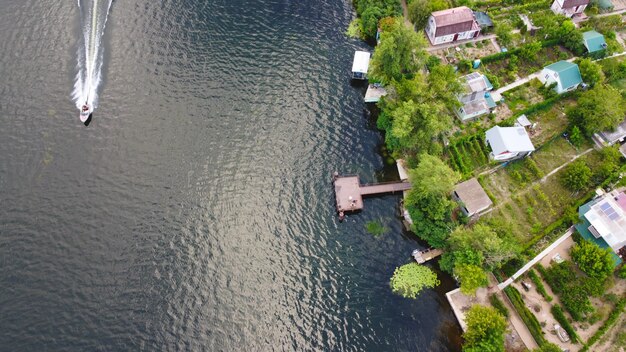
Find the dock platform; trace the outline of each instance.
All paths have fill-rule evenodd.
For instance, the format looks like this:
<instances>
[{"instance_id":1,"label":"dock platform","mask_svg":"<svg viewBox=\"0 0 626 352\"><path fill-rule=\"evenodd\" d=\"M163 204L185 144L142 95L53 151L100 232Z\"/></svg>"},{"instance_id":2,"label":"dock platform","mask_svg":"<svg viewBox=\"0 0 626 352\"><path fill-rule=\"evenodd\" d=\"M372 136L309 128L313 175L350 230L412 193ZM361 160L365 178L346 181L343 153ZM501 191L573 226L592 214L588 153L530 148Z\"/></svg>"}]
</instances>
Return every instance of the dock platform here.
<instances>
[{"instance_id":1,"label":"dock platform","mask_svg":"<svg viewBox=\"0 0 626 352\"><path fill-rule=\"evenodd\" d=\"M413 258L415 259L418 264L422 264L443 254L443 250L442 249L434 248L430 248L430 249L419 251L421 250L414 250L412 254Z\"/></svg>"},{"instance_id":2,"label":"dock platform","mask_svg":"<svg viewBox=\"0 0 626 352\"><path fill-rule=\"evenodd\" d=\"M333 178L336 200L336 208L340 218L342 220L346 213L351 212L358 211L363 209L363 196L379 195L406 191L411 188L410 183L405 181L377 183L375 184L361 184L358 175L340 176L336 171Z\"/></svg>"},{"instance_id":3,"label":"dock platform","mask_svg":"<svg viewBox=\"0 0 626 352\"><path fill-rule=\"evenodd\" d=\"M386 89L381 86L377 84L369 84L365 95L364 101L367 103L374 103L379 102L381 98L387 94Z\"/></svg>"}]
</instances>

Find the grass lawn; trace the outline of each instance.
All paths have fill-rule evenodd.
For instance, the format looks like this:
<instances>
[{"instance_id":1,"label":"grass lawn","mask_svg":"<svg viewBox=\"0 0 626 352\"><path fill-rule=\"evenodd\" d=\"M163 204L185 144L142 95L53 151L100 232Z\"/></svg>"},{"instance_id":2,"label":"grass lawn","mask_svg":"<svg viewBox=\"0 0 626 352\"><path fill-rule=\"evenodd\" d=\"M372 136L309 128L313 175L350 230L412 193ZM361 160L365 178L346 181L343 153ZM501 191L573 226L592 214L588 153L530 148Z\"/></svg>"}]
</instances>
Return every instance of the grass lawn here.
<instances>
[{"instance_id":1,"label":"grass lawn","mask_svg":"<svg viewBox=\"0 0 626 352\"><path fill-rule=\"evenodd\" d=\"M532 105L536 104L544 100L544 98L539 91L537 87L538 82L540 87L542 83L537 80L533 80L532 82L525 84L503 93L504 101L508 106L510 110L514 113L525 109Z\"/></svg>"},{"instance_id":2,"label":"grass lawn","mask_svg":"<svg viewBox=\"0 0 626 352\"><path fill-rule=\"evenodd\" d=\"M488 218L501 218L513 223L515 235L523 242L531 239L553 222L559 219L567 208L576 202L578 198L585 196L588 190L573 192L563 187L560 180L564 168L544 181L546 182L537 181L543 176L532 169L528 160L524 159L512 162L506 167L493 174L481 178L481 183L496 199L496 209L484 217ZM542 173L546 173L568 161L575 154L575 150L563 139L556 139L551 143L534 154L532 159ZM594 151L584 157L588 164L593 170L601 161L600 152ZM558 157L558 161L554 160L558 153L566 154Z\"/></svg>"}]
</instances>

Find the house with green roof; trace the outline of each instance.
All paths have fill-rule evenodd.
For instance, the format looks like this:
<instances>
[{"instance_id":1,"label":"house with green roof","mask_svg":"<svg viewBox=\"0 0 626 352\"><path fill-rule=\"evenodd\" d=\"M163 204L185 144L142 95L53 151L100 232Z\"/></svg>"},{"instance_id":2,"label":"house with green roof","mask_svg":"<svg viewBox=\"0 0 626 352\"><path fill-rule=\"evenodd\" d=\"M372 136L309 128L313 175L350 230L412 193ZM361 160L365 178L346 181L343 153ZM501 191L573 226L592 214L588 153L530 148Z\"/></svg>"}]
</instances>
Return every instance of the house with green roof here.
<instances>
[{"instance_id":1,"label":"house with green roof","mask_svg":"<svg viewBox=\"0 0 626 352\"><path fill-rule=\"evenodd\" d=\"M583 32L583 43L589 53L599 52L606 49L607 45L605 39L603 35L594 30Z\"/></svg>"},{"instance_id":2,"label":"house with green roof","mask_svg":"<svg viewBox=\"0 0 626 352\"><path fill-rule=\"evenodd\" d=\"M544 67L538 78L543 84L549 86L556 82L555 91L559 94L576 89L582 83L582 78L578 67L576 64L566 61L560 61Z\"/></svg>"}]
</instances>

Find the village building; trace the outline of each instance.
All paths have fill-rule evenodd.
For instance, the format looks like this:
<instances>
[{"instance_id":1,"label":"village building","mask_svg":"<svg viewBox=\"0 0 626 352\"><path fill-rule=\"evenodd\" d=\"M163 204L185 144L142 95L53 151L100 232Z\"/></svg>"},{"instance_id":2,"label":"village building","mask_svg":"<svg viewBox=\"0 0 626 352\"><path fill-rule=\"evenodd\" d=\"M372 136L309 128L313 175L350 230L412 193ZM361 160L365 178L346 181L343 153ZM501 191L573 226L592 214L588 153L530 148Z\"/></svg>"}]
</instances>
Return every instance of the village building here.
<instances>
[{"instance_id":1,"label":"village building","mask_svg":"<svg viewBox=\"0 0 626 352\"><path fill-rule=\"evenodd\" d=\"M525 128L523 127L504 127L496 126L486 131L486 144L489 145L492 151L490 154L490 159L497 161L507 161L523 157L531 154L535 149Z\"/></svg>"},{"instance_id":2,"label":"village building","mask_svg":"<svg viewBox=\"0 0 626 352\"><path fill-rule=\"evenodd\" d=\"M489 208L493 203L476 178L471 179L463 182L456 185L452 194L452 198L456 201L460 203L460 209L466 216L471 217Z\"/></svg>"},{"instance_id":3,"label":"village building","mask_svg":"<svg viewBox=\"0 0 626 352\"><path fill-rule=\"evenodd\" d=\"M585 47L589 53L594 53L602 51L606 49L607 45L605 39L603 35L594 30L583 32L583 43Z\"/></svg>"},{"instance_id":4,"label":"village building","mask_svg":"<svg viewBox=\"0 0 626 352\"><path fill-rule=\"evenodd\" d=\"M554 83L556 83L554 90L559 94L576 89L582 83L582 78L578 67L576 64L566 61L559 61L547 66L543 69L538 78L544 85L548 86Z\"/></svg>"},{"instance_id":5,"label":"village building","mask_svg":"<svg viewBox=\"0 0 626 352\"><path fill-rule=\"evenodd\" d=\"M614 253L619 254L621 249L625 251L626 241L626 194L623 189L619 189L605 194L601 189L597 192L599 196L593 200L583 205L579 209L579 217L582 222L576 225L576 229L585 239L595 243L602 248L611 248ZM620 258L616 256L615 261L620 262Z\"/></svg>"},{"instance_id":6,"label":"village building","mask_svg":"<svg viewBox=\"0 0 626 352\"><path fill-rule=\"evenodd\" d=\"M551 10L556 14L560 14L570 18L574 17L576 15L582 14L585 9L589 3L589 0L555 0L551 6Z\"/></svg>"},{"instance_id":7,"label":"village building","mask_svg":"<svg viewBox=\"0 0 626 352\"><path fill-rule=\"evenodd\" d=\"M370 53L363 51L356 51L354 57L352 68L352 79L364 80L367 78L367 74L370 60Z\"/></svg>"},{"instance_id":8,"label":"village building","mask_svg":"<svg viewBox=\"0 0 626 352\"><path fill-rule=\"evenodd\" d=\"M497 106L493 98L489 92L494 88L486 76L478 72L474 72L461 78L465 89L465 94L459 96L458 99L461 104L459 108L455 110L456 114L460 120L464 122L489 113Z\"/></svg>"},{"instance_id":9,"label":"village building","mask_svg":"<svg viewBox=\"0 0 626 352\"><path fill-rule=\"evenodd\" d=\"M429 18L425 30L427 35L432 45L436 45L474 38L480 34L480 27L476 19L472 10L465 6L433 12Z\"/></svg>"}]
</instances>

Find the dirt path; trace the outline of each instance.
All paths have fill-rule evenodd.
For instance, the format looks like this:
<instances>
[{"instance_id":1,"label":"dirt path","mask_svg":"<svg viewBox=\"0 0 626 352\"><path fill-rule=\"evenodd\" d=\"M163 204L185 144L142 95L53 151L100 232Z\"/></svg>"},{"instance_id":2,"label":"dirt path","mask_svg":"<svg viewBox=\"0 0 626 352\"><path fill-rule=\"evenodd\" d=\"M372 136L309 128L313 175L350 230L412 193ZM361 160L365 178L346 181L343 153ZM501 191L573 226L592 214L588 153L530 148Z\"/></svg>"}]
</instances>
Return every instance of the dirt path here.
<instances>
[{"instance_id":1,"label":"dirt path","mask_svg":"<svg viewBox=\"0 0 626 352\"><path fill-rule=\"evenodd\" d=\"M579 154L578 154L569 160L569 161L558 167L553 170L538 181L534 182L531 186L538 182L544 182L551 176L560 170L580 157L581 157L587 154L593 150L595 149L593 148L589 148L583 152Z\"/></svg>"},{"instance_id":2,"label":"dirt path","mask_svg":"<svg viewBox=\"0 0 626 352\"><path fill-rule=\"evenodd\" d=\"M407 0L401 0L401 4L403 13L404 21L407 26L412 27L412 25L408 18L408 7L406 1Z\"/></svg>"}]
</instances>

